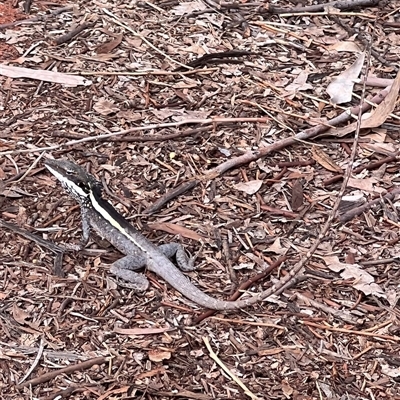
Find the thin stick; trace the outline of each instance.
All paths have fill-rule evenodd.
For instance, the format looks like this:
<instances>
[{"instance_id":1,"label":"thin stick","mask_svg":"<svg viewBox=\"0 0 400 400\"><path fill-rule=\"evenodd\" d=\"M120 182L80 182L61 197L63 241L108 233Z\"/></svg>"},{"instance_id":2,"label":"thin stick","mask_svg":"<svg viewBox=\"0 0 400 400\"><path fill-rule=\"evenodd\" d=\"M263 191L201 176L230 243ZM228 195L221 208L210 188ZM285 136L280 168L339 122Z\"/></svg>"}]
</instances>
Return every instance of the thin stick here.
<instances>
[{"instance_id":1,"label":"thin stick","mask_svg":"<svg viewBox=\"0 0 400 400\"><path fill-rule=\"evenodd\" d=\"M32 386L43 383L47 382L52 379L62 374L70 374L77 371L81 371L93 367L91 366L103 364L110 361L112 357L97 357L92 359L79 363L60 369L55 370L39 376L29 381L27 381L21 384L17 385L17 388L20 389L27 386Z\"/></svg>"},{"instance_id":2,"label":"thin stick","mask_svg":"<svg viewBox=\"0 0 400 400\"><path fill-rule=\"evenodd\" d=\"M145 126L136 127L121 131L95 136L91 136L76 140L72 140L62 144L32 149L13 150L0 152L0 156L13 154L32 153L42 151L47 151L60 149L66 147L72 146L77 144L99 140L102 140L121 135L134 132L170 127L175 127L187 124L216 124L238 122L266 123L269 119L265 117L255 118L226 118L214 117L216 118L198 119L190 119L169 123L153 124Z\"/></svg>"},{"instance_id":3,"label":"thin stick","mask_svg":"<svg viewBox=\"0 0 400 400\"><path fill-rule=\"evenodd\" d=\"M235 375L233 373L218 357L211 347L210 344L208 337L203 337L203 340L209 352L212 359L230 376L232 380L233 380L243 389L244 393L248 396L253 400L259 400L259 398L253 394L241 380Z\"/></svg>"},{"instance_id":4,"label":"thin stick","mask_svg":"<svg viewBox=\"0 0 400 400\"><path fill-rule=\"evenodd\" d=\"M63 255L66 249L59 246L36 235L28 231L24 230L13 224L7 222L0 218L0 226L13 231L29 240L33 241L39 245L44 247L53 252L56 256L54 260L54 273L56 276L63 277L64 274L62 269L62 265Z\"/></svg>"},{"instance_id":5,"label":"thin stick","mask_svg":"<svg viewBox=\"0 0 400 400\"><path fill-rule=\"evenodd\" d=\"M372 332L362 331L356 331L343 328L340 328L327 325L322 325L308 321L298 321L301 323L305 325L317 328L324 330L330 330L328 331L338 332L357 335L384 339L393 341L398 342L400 341L400 337L385 335Z\"/></svg>"},{"instance_id":6,"label":"thin stick","mask_svg":"<svg viewBox=\"0 0 400 400\"><path fill-rule=\"evenodd\" d=\"M57 46L65 43L70 41L71 40L80 33L86 29L89 28L93 27L95 25L92 23L81 23L83 24L79 25L69 32L55 39L55 43Z\"/></svg>"},{"instance_id":7,"label":"thin stick","mask_svg":"<svg viewBox=\"0 0 400 400\"><path fill-rule=\"evenodd\" d=\"M208 74L219 70L221 68L215 67L211 68L194 69L187 71L178 72L155 69L147 70L141 70L133 72L129 71L84 71L68 72L72 75L95 76L147 76L151 75L162 76L167 76L169 75L174 76L178 75L180 76L185 75L183 76L198 74ZM49 57L57 58L50 54L45 54Z\"/></svg>"},{"instance_id":8,"label":"thin stick","mask_svg":"<svg viewBox=\"0 0 400 400\"><path fill-rule=\"evenodd\" d=\"M103 12L114 19L114 22L118 25L124 28L132 33L143 41L150 47L165 57L172 62L183 67L188 70L192 69L192 68L175 60L165 53L160 50L144 37L127 25L121 22L118 18L118 17L108 10L104 8L103 7Z\"/></svg>"},{"instance_id":9,"label":"thin stick","mask_svg":"<svg viewBox=\"0 0 400 400\"><path fill-rule=\"evenodd\" d=\"M25 375L18 384L19 385L21 385L27 378L32 372L35 368L39 362L42 355L43 354L44 346L43 337L40 342L39 348L36 356L34 361L29 369Z\"/></svg>"},{"instance_id":10,"label":"thin stick","mask_svg":"<svg viewBox=\"0 0 400 400\"><path fill-rule=\"evenodd\" d=\"M0 24L0 30L9 28L22 25L29 25L44 21L50 18L58 15L65 12L73 10L73 6L64 6L66 7L61 7L50 11L50 14L44 15L40 15L36 17L30 18L31 19L20 20L8 23Z\"/></svg>"},{"instance_id":11,"label":"thin stick","mask_svg":"<svg viewBox=\"0 0 400 400\"><path fill-rule=\"evenodd\" d=\"M349 221L353 218L361 214L386 199L386 200L393 201L396 196L396 195L400 194L400 188L398 187L397 187L390 192L383 196L376 199L370 201L366 203L361 206L354 208L343 214L339 217L341 223L345 223Z\"/></svg>"}]
</instances>

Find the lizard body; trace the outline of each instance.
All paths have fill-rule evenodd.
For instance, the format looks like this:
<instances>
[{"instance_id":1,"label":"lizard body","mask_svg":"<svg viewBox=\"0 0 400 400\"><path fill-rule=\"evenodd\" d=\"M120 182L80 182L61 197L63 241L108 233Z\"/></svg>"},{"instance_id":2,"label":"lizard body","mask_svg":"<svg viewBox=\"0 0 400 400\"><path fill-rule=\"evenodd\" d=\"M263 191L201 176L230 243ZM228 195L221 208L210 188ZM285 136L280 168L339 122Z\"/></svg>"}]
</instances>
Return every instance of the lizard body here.
<instances>
[{"instance_id":1,"label":"lizard body","mask_svg":"<svg viewBox=\"0 0 400 400\"><path fill-rule=\"evenodd\" d=\"M193 269L191 265L182 260L185 254L180 245L170 244L157 247L147 239L137 230L105 200L101 196L102 184L80 166L65 160L53 160L49 159L44 162L47 168L61 183L66 190L81 205L83 240L86 244L89 238L90 228L94 229L99 235L107 240L115 247L126 256L111 265L110 272L130 283L130 287L140 291L148 288L148 282L144 275L133 271L144 266L162 278L187 298L204 307L217 310L232 310L246 307L263 299L267 291L261 292L247 299L235 301L227 301L219 300L208 295L195 286L169 259L175 252L177 261L181 269L188 270Z\"/></svg>"}]
</instances>

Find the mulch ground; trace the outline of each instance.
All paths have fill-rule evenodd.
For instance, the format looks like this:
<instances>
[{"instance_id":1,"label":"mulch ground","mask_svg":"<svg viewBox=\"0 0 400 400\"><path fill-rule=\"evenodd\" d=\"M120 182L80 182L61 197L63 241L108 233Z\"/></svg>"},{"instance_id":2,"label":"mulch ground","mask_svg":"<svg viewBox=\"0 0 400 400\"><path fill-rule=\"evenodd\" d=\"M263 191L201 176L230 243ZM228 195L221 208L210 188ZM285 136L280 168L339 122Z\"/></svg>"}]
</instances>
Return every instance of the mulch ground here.
<instances>
[{"instance_id":1,"label":"mulch ground","mask_svg":"<svg viewBox=\"0 0 400 400\"><path fill-rule=\"evenodd\" d=\"M282 1L276 6L256 2L218 3L213 1L53 2L34 0L25 4L5 0L0 9L0 213L7 225L0 229L0 391L2 399L334 399L400 399L399 220L399 113L398 88L385 91L378 102L387 97L374 113L382 119L356 134L357 128L342 130L356 120L356 114L336 125L333 119L360 103L360 97L373 98L397 78L400 52L400 15L397 2L355 2L349 7L307 8L312 2ZM108 266L122 255L94 232L85 251L65 251L61 265L55 265L55 254L16 229L60 246L78 244L82 235L79 208L43 166L45 157L66 158L84 166L103 183L105 197L154 243L180 242L194 255L200 250L197 270L187 274L193 283L212 296L228 300L243 283L247 284L245 296L267 289L286 278L288 285L255 305L239 311L207 313L153 274L145 271L151 286L145 293L136 293L115 283ZM43 70L84 77L85 85L48 82ZM3 65L33 70L32 77L8 77ZM355 170L341 191L343 176L350 163ZM331 128L322 135L302 136L298 134ZM328 85L340 76L331 101ZM335 101L350 89L350 99ZM299 271L292 280L289 274L297 264ZM183 185L189 186L178 194L171 191ZM314 244L316 248L308 261L305 257Z\"/></svg>"}]
</instances>

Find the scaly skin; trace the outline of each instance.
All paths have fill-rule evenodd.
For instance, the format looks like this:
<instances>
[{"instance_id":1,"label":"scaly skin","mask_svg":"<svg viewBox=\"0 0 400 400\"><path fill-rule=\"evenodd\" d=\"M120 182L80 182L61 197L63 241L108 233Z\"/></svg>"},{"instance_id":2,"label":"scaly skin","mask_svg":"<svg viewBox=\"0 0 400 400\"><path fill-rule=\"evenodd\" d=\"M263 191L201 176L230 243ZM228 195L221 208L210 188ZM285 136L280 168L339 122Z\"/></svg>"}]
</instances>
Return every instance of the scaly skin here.
<instances>
[{"instance_id":1,"label":"scaly skin","mask_svg":"<svg viewBox=\"0 0 400 400\"><path fill-rule=\"evenodd\" d=\"M227 301L219 300L208 295L192 284L188 279L169 259L162 251L148 240L125 219L105 200L101 198L101 183L79 166L68 161L62 160L48 160L44 163L51 173L58 179L69 194L79 202L82 210L84 240L88 239L90 225L97 233L108 241L131 260L135 258L141 259L140 264L144 264L148 270L152 271L161 277L173 287L186 297L201 306L217 310L233 310L243 308L258 302L270 294L270 290L263 291L250 298L237 301ZM133 278L131 282L135 284L139 274L132 272ZM136 265L124 270L133 270L143 265ZM111 268L114 273L118 275L119 269ZM138 280L142 286L144 277Z\"/></svg>"}]
</instances>

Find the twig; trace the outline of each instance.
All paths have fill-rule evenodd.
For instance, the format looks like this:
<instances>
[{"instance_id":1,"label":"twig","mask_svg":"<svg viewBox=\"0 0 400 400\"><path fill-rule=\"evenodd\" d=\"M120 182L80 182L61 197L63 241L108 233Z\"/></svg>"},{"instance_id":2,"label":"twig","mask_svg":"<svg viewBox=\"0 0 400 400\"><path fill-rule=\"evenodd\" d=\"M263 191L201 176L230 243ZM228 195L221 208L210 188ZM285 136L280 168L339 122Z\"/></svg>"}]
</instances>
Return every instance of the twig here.
<instances>
[{"instance_id":1,"label":"twig","mask_svg":"<svg viewBox=\"0 0 400 400\"><path fill-rule=\"evenodd\" d=\"M215 117L206 119L191 119L169 123L155 124L137 127L121 131L69 141L63 144L56 145L33 149L12 150L0 152L0 156L25 153L32 153L40 151L47 151L56 150L82 143L87 142L106 139L134 132L170 127L175 127L187 124L213 124L215 125L223 123L241 122L264 123L270 119L266 117L254 118L227 118ZM287 138L268 146L262 148L256 151L249 151L238 157L230 160L211 170L203 176L207 179L218 176L231 168L254 161L274 151L280 150L290 145L294 144L299 140L308 140L317 136L330 128L325 124L321 124L298 133L296 136ZM346 122L350 119L352 115L357 114L360 107L355 106L327 122L328 125L333 126ZM377 105L381 103L390 91L389 86L370 99L370 102ZM363 113L371 108L370 104L364 102L361 108Z\"/></svg>"},{"instance_id":2,"label":"twig","mask_svg":"<svg viewBox=\"0 0 400 400\"><path fill-rule=\"evenodd\" d=\"M365 80L364 82L361 103L358 110L358 114L357 127L355 133L354 142L351 156L346 171L341 188L338 194L334 205L318 237L304 257L290 270L288 275L282 279L277 285L276 293L281 293L285 285L290 283L290 282L300 271L312 256L322 241L326 236L336 215L338 209L353 168L353 163L356 155L359 136L359 132L361 127L361 120L363 109L365 93ZM366 68L366 76L368 72L370 60L370 53L369 51ZM283 285L283 281L285 281Z\"/></svg>"},{"instance_id":3,"label":"twig","mask_svg":"<svg viewBox=\"0 0 400 400\"><path fill-rule=\"evenodd\" d=\"M349 221L353 218L359 215L373 207L374 205L378 204L383 200L385 199L390 201L394 200L395 196L399 194L400 194L400 187L396 187L389 193L385 195L374 200L372 200L366 203L359 207L351 209L351 210L343 214L339 217L339 219L341 223L345 223Z\"/></svg>"},{"instance_id":4,"label":"twig","mask_svg":"<svg viewBox=\"0 0 400 400\"><path fill-rule=\"evenodd\" d=\"M215 63L217 61L221 61L225 63L229 63L231 61L230 58L237 57L242 57L250 55L257 55L260 53L255 52L240 50L234 50L230 51L222 52L209 53L202 56L192 61L187 64L188 67L197 68L207 65L211 63ZM175 68L174 72L180 71L183 67L180 67L176 69ZM236 60L242 62L242 60Z\"/></svg>"},{"instance_id":5,"label":"twig","mask_svg":"<svg viewBox=\"0 0 400 400\"><path fill-rule=\"evenodd\" d=\"M69 11L73 9L73 6L68 6L64 7L61 7L54 10L50 11L50 14L44 15L40 15L36 17L28 19L15 21L13 22L8 23L0 24L0 30L9 28L22 25L28 25L44 21L49 18L54 17L62 13Z\"/></svg>"},{"instance_id":6,"label":"twig","mask_svg":"<svg viewBox=\"0 0 400 400\"><path fill-rule=\"evenodd\" d=\"M35 160L25 172L21 174L17 174L20 175L18 179L13 179L12 183L17 183L22 181L36 166L45 153L43 151Z\"/></svg>"},{"instance_id":7,"label":"twig","mask_svg":"<svg viewBox=\"0 0 400 400\"><path fill-rule=\"evenodd\" d=\"M352 172L352 174L356 174L360 173L365 170L373 170L378 168L384 164L394 162L399 159L400 155L400 152L396 153L398 154L388 157L384 158L378 161L374 162L355 168ZM344 177L340 174L326 180L323 183L324 186L327 186L331 184L335 183L339 181Z\"/></svg>"},{"instance_id":8,"label":"twig","mask_svg":"<svg viewBox=\"0 0 400 400\"><path fill-rule=\"evenodd\" d=\"M210 131L210 126L208 125L206 126L186 130L182 131L179 131L175 133L163 135L157 135L127 136L121 137L111 138L112 141L123 142L137 142L141 143L150 141L153 142L162 142L189 136L194 136L199 133L204 132Z\"/></svg>"},{"instance_id":9,"label":"twig","mask_svg":"<svg viewBox=\"0 0 400 400\"><path fill-rule=\"evenodd\" d=\"M196 187L199 182L196 180L191 180L193 181L186 182L171 190L161 197L149 207L145 210L144 209L143 214L151 214L162 208L162 206L168 202L172 199Z\"/></svg>"},{"instance_id":10,"label":"twig","mask_svg":"<svg viewBox=\"0 0 400 400\"><path fill-rule=\"evenodd\" d=\"M299 215L298 213L287 210L280 209L270 206L263 204L262 205L261 203L260 208L265 211L269 214L271 215L282 216L289 219L295 219L299 217Z\"/></svg>"},{"instance_id":11,"label":"twig","mask_svg":"<svg viewBox=\"0 0 400 400\"><path fill-rule=\"evenodd\" d=\"M84 387L76 385L74 385L62 390L61 390L46 397L41 397L41 400L55 400L68 399L75 392L80 392L88 390L86 388L87 386Z\"/></svg>"},{"instance_id":12,"label":"twig","mask_svg":"<svg viewBox=\"0 0 400 400\"><path fill-rule=\"evenodd\" d=\"M362 331L356 331L343 328L334 327L327 325L323 325L315 323L308 321L298 321L301 323L307 326L309 326L321 329L336 332L340 332L342 333L358 335L384 339L393 341L398 342L400 342L400 337L396 337L387 335L384 335L372 332Z\"/></svg>"},{"instance_id":13,"label":"twig","mask_svg":"<svg viewBox=\"0 0 400 400\"><path fill-rule=\"evenodd\" d=\"M397 256L397 257L382 259L373 260L367 261L359 262L360 265L365 266L366 266L385 265L395 263L399 264L400 262L400 256Z\"/></svg>"},{"instance_id":14,"label":"twig","mask_svg":"<svg viewBox=\"0 0 400 400\"><path fill-rule=\"evenodd\" d=\"M28 231L24 230L13 224L7 222L0 218L0 227L3 227L13 231L22 236L37 243L37 244L46 248L53 252L56 256L54 260L54 274L57 276L62 277L63 275L62 265L63 255L66 250L61 247L38 236Z\"/></svg>"},{"instance_id":15,"label":"twig","mask_svg":"<svg viewBox=\"0 0 400 400\"><path fill-rule=\"evenodd\" d=\"M293 9L284 9L272 6L269 7L267 11L272 14L283 14L289 12L295 14L307 12L314 12L323 11L328 8L334 8L342 10L350 10L355 8L364 7L370 7L379 4L379 0L351 0L353 1L345 0L335 1L308 6L301 7Z\"/></svg>"},{"instance_id":16,"label":"twig","mask_svg":"<svg viewBox=\"0 0 400 400\"><path fill-rule=\"evenodd\" d=\"M232 323L240 325L245 325L261 327L265 327L277 329L282 330L287 330L287 328L286 327L271 323L265 322L259 321L261 320L254 321L250 321L242 319L234 319L211 316L210 319L226 323Z\"/></svg>"},{"instance_id":17,"label":"twig","mask_svg":"<svg viewBox=\"0 0 400 400\"><path fill-rule=\"evenodd\" d=\"M294 144L298 141L306 141L316 137L321 134L327 131L329 128L325 123L302 131L293 137L290 137L277 142L254 151L249 151L240 156L227 161L212 169L204 175L204 179L212 179L223 174L225 172L230 169L240 165L249 163L265 156L270 153L277 151ZM352 116L361 112L365 112L371 108L370 104L363 102L361 106L355 106L344 112L338 116L328 121L327 124L331 126L336 126L350 120ZM371 98L370 101L377 105L383 101L390 91L390 87L387 87Z\"/></svg>"},{"instance_id":18,"label":"twig","mask_svg":"<svg viewBox=\"0 0 400 400\"><path fill-rule=\"evenodd\" d=\"M174 63L189 70L192 69L192 68L175 60L152 44L151 42L134 30L129 26L121 22L118 18L118 17L108 10L104 8L103 7L103 12L107 15L113 18L115 23L129 31L139 38L144 42L150 47L160 54L162 55L169 60Z\"/></svg>"},{"instance_id":19,"label":"twig","mask_svg":"<svg viewBox=\"0 0 400 400\"><path fill-rule=\"evenodd\" d=\"M70 72L69 74L73 75L94 76L121 76L119 75L128 76L147 76L151 75L162 76L169 76L167 75L176 76L185 76L197 74L208 74L219 70L219 68L215 67L213 68L209 68L195 69L187 71L178 72L162 70L158 69L145 70L133 71L135 72L127 71L82 71ZM57 56L50 54L46 54L49 58L53 58L57 59Z\"/></svg>"},{"instance_id":20,"label":"twig","mask_svg":"<svg viewBox=\"0 0 400 400\"><path fill-rule=\"evenodd\" d=\"M162 128L182 126L188 124L214 124L214 125L226 123L239 122L264 123L268 121L268 118L263 117L255 118L229 118L213 117L215 118L199 119L189 119L175 122L167 123L153 124L145 126L136 127L121 131L95 136L91 136L80 139L69 141L65 143L41 148L34 148L18 150L12 150L0 152L0 156L25 153L34 153L40 151L47 151L56 150L82 143L100 140L104 140L110 138L134 132L150 130Z\"/></svg>"},{"instance_id":21,"label":"twig","mask_svg":"<svg viewBox=\"0 0 400 400\"><path fill-rule=\"evenodd\" d=\"M37 364L38 364L43 353L44 347L43 337L40 342L39 348L36 356L34 361L29 369L25 375L20 381L17 385L21 385L27 378L32 372L35 368Z\"/></svg>"},{"instance_id":22,"label":"twig","mask_svg":"<svg viewBox=\"0 0 400 400\"><path fill-rule=\"evenodd\" d=\"M169 127L175 127L187 124L219 124L237 122L264 123L270 119L265 117L255 118L227 118L215 117L206 119L191 119L169 123L155 124L137 127L121 131L69 141L63 144L56 145L33 149L12 150L0 152L0 156L25 153L34 153L40 151L47 151L56 150L76 145L81 143L107 139L134 132L150 130ZM263 157L272 152L280 150L290 145L294 144L299 140L308 140L317 136L328 130L328 126L325 124L313 127L300 132L296 136L284 139L278 142L255 151L249 151L238 157L221 164L204 175L204 179L211 179L222 174L233 167L251 162ZM360 107L355 106L327 122L331 127L348 121L352 115L357 114ZM377 105L381 103L390 91L389 86L370 99L370 102ZM371 104L363 103L361 108L363 113L371 108Z\"/></svg>"},{"instance_id":23,"label":"twig","mask_svg":"<svg viewBox=\"0 0 400 400\"><path fill-rule=\"evenodd\" d=\"M342 27L345 31L346 30L350 37L351 36L356 36L356 38L366 47L370 46L369 45L369 41L366 36L364 32L357 31L357 30L349 26L349 24L343 23L343 21L340 17L340 15L334 16L336 15L332 15L332 18L337 25ZM381 56L379 52L374 49L369 50L373 56L381 63L384 65L389 66L392 64L386 60Z\"/></svg>"},{"instance_id":24,"label":"twig","mask_svg":"<svg viewBox=\"0 0 400 400\"><path fill-rule=\"evenodd\" d=\"M258 293L249 299L247 299L246 305L253 304L266 298L274 294L278 295L284 291L287 285L291 285L297 275L312 256L324 238L325 238L338 209L349 178L351 173L353 162L356 152L358 137L358 132L361 126L361 116L363 111L370 106L363 101L360 106L351 108L352 110L357 109L358 113L358 117L355 138L355 143L353 147L352 157L348 165L342 187L337 197L333 208L317 239L303 258L278 282L268 289ZM277 144L265 147L257 152L254 151L248 152L244 155L224 163L210 171L205 177L212 179L217 176L236 165L248 162L253 161L267 154L273 150L283 148L283 145L292 144L299 138L303 140L310 137L314 137L326 130L325 126L318 126L302 132L294 138L287 138ZM333 120L337 121L344 117L341 115ZM377 98L378 102L382 102L383 98ZM385 96L389 93L390 89L388 87ZM365 93L365 83L363 93Z\"/></svg>"},{"instance_id":25,"label":"twig","mask_svg":"<svg viewBox=\"0 0 400 400\"><path fill-rule=\"evenodd\" d=\"M236 382L243 390L245 394L253 400L259 400L259 398L251 392L243 382L221 361L211 347L210 344L208 337L203 337L203 340L209 352L212 359L228 374L230 378Z\"/></svg>"},{"instance_id":26,"label":"twig","mask_svg":"<svg viewBox=\"0 0 400 400\"><path fill-rule=\"evenodd\" d=\"M265 266L263 271L255 275L240 285L234 294L230 297L228 301L234 301L238 299L241 295L243 291L248 289L256 282L264 278L270 274L274 270L280 266L288 258L285 256L283 256L269 266L267 265ZM194 319L192 324L195 325L207 318L215 314L216 310L207 310L201 314L195 319ZM248 256L251 258L250 253Z\"/></svg>"},{"instance_id":27,"label":"twig","mask_svg":"<svg viewBox=\"0 0 400 400\"><path fill-rule=\"evenodd\" d=\"M71 40L85 29L93 27L95 25L92 23L84 23L82 24L77 26L77 27L66 34L59 37L60 38L55 39L55 43L57 46L65 43L70 41Z\"/></svg>"},{"instance_id":28,"label":"twig","mask_svg":"<svg viewBox=\"0 0 400 400\"><path fill-rule=\"evenodd\" d=\"M26 0L23 5L24 13L29 14L30 12L32 1L33 0Z\"/></svg>"},{"instance_id":29,"label":"twig","mask_svg":"<svg viewBox=\"0 0 400 400\"><path fill-rule=\"evenodd\" d=\"M28 386L32 386L50 381L52 379L62 374L70 374L77 371L82 371L90 368L95 365L99 365L111 361L111 357L97 357L92 359L66 367L64 368L49 372L31 380L18 385L17 386L18 389Z\"/></svg>"},{"instance_id":30,"label":"twig","mask_svg":"<svg viewBox=\"0 0 400 400\"><path fill-rule=\"evenodd\" d=\"M334 316L334 317L355 325L359 325L362 321L355 319L348 310L341 310L335 309L319 302L315 300L309 298L297 292L295 295L298 299L302 300L305 304L321 310L326 313Z\"/></svg>"}]
</instances>

